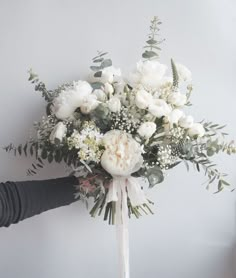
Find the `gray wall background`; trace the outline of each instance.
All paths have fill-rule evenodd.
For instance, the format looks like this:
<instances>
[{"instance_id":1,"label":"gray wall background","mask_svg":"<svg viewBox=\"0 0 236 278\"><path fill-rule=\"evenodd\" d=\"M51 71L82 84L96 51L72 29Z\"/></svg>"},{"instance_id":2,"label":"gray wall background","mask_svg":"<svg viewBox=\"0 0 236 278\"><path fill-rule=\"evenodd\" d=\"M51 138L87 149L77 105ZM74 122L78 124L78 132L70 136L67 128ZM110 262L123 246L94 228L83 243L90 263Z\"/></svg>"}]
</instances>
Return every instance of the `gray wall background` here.
<instances>
[{"instance_id":1,"label":"gray wall background","mask_svg":"<svg viewBox=\"0 0 236 278\"><path fill-rule=\"evenodd\" d=\"M0 0L0 124L0 147L12 142L17 144L26 140L34 120L38 120L44 113L44 101L27 81L27 71L31 66L51 88L63 82L84 78L87 74L91 59L95 55L97 50L105 50L110 52L115 65L128 69L139 60L148 29L150 17L157 14L163 22L161 34L166 38L161 57L161 62L168 63L171 57L189 67L193 74L195 87L191 111L197 120L208 119L221 124L228 123L227 131L231 134L230 138L236 138L235 121L235 111L236 95L235 89L236 43L235 35L236 19L236 5L234 0L163 1L159 0L104 0L96 1L68 0L14 1ZM224 192L215 196L207 191L201 184L205 179L202 174L193 172L187 173L183 165L170 172L164 183L149 192L152 199L155 203L155 215L144 217L138 221L134 219L130 221L131 277L140 278L146 277L179 278L235 278L236 253L235 248L235 193ZM82 203L77 203L70 206L51 211L0 231L0 277L7 278L61 278L68 277L73 278L118 277L115 228L109 226L100 219L91 219ZM32 160L16 158L0 150L0 181L29 179L25 173ZM235 157L222 156L215 158L222 170L228 172L230 182L236 184ZM65 175L65 168L56 166L49 166L33 178L40 179Z\"/></svg>"}]
</instances>

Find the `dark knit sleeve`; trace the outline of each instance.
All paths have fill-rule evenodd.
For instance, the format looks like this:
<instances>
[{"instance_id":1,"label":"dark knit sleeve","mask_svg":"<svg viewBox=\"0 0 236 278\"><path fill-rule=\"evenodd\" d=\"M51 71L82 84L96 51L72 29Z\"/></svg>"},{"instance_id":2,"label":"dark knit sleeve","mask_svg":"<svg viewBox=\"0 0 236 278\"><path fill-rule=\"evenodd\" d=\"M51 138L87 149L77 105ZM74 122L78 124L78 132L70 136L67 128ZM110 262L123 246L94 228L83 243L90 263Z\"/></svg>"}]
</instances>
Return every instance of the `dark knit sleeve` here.
<instances>
[{"instance_id":1,"label":"dark knit sleeve","mask_svg":"<svg viewBox=\"0 0 236 278\"><path fill-rule=\"evenodd\" d=\"M68 205L76 201L74 195L76 192L75 185L79 184L76 177L72 176L71 177L67 177L55 179L45 180L17 182L12 182L0 183L0 227L8 227L10 224L17 223L20 221L48 210L63 206Z\"/></svg>"}]
</instances>

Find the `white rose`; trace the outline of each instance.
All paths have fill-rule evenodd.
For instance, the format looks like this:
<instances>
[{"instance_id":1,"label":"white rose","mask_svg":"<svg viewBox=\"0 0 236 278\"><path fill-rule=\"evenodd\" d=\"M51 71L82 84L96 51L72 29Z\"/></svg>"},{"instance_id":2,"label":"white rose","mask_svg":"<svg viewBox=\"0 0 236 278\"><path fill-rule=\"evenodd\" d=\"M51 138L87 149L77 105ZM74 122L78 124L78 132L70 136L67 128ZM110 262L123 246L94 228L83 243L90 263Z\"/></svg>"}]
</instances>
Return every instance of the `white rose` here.
<instances>
[{"instance_id":1,"label":"white rose","mask_svg":"<svg viewBox=\"0 0 236 278\"><path fill-rule=\"evenodd\" d=\"M102 70L102 74L101 79L100 77L101 82L106 83L112 83L114 82L114 78L122 76L121 75L121 70L118 68L116 68L112 66L108 67L107 67Z\"/></svg>"},{"instance_id":2,"label":"white rose","mask_svg":"<svg viewBox=\"0 0 236 278\"><path fill-rule=\"evenodd\" d=\"M96 95L90 94L92 95L90 95L86 98L84 100L80 108L81 112L84 114L88 114L92 111L99 105L99 101L97 99Z\"/></svg>"},{"instance_id":3,"label":"white rose","mask_svg":"<svg viewBox=\"0 0 236 278\"><path fill-rule=\"evenodd\" d=\"M63 122L59 122L54 128L50 135L50 139L49 137L51 143L53 144L55 143L55 139L58 139L61 143L62 139L66 136L67 129L66 125L63 124Z\"/></svg>"},{"instance_id":4,"label":"white rose","mask_svg":"<svg viewBox=\"0 0 236 278\"><path fill-rule=\"evenodd\" d=\"M91 94L92 90L92 88L88 82L84 81L78 81L73 83L73 86L63 91L55 98L53 102L52 111L56 116L58 119L62 119L63 120L71 117L73 113L77 108L81 106L85 99Z\"/></svg>"},{"instance_id":5,"label":"white rose","mask_svg":"<svg viewBox=\"0 0 236 278\"><path fill-rule=\"evenodd\" d=\"M172 110L165 118L166 123L167 122L172 126L174 124L178 124L179 120L184 116L184 112L183 111L178 109L176 109Z\"/></svg>"},{"instance_id":6,"label":"white rose","mask_svg":"<svg viewBox=\"0 0 236 278\"><path fill-rule=\"evenodd\" d=\"M135 99L135 102L138 108L143 109L147 108L152 102L153 98L151 94L146 91L142 89L142 90L137 91Z\"/></svg>"},{"instance_id":7,"label":"white rose","mask_svg":"<svg viewBox=\"0 0 236 278\"><path fill-rule=\"evenodd\" d=\"M148 109L150 113L158 118L160 118L164 116L166 116L171 112L171 108L170 107L164 100L160 99L154 99L152 103L149 105Z\"/></svg>"},{"instance_id":8,"label":"white rose","mask_svg":"<svg viewBox=\"0 0 236 278\"><path fill-rule=\"evenodd\" d=\"M104 90L106 94L112 94L114 91L114 89L112 85L108 83L105 83L104 86Z\"/></svg>"},{"instance_id":9,"label":"white rose","mask_svg":"<svg viewBox=\"0 0 236 278\"><path fill-rule=\"evenodd\" d=\"M176 68L178 73L179 79L182 81L190 82L192 79L192 75L190 70L185 66L181 64L176 64Z\"/></svg>"},{"instance_id":10,"label":"white rose","mask_svg":"<svg viewBox=\"0 0 236 278\"><path fill-rule=\"evenodd\" d=\"M151 137L154 133L156 130L156 124L153 122L146 122L142 124L141 124L138 130L137 131L140 136L145 138L147 139Z\"/></svg>"},{"instance_id":11,"label":"white rose","mask_svg":"<svg viewBox=\"0 0 236 278\"><path fill-rule=\"evenodd\" d=\"M173 92L169 94L168 98L168 102L173 105L180 107L185 105L187 101L187 99L186 95L182 94L179 92Z\"/></svg>"},{"instance_id":12,"label":"white rose","mask_svg":"<svg viewBox=\"0 0 236 278\"><path fill-rule=\"evenodd\" d=\"M138 87L136 86L141 85L145 88L150 89L152 90L157 89L161 86L162 82L162 80L166 72L167 68L167 66L162 64L155 60L149 60L145 61L139 61L137 64L136 70L130 74L128 83L133 87Z\"/></svg>"},{"instance_id":13,"label":"white rose","mask_svg":"<svg viewBox=\"0 0 236 278\"><path fill-rule=\"evenodd\" d=\"M203 137L205 134L205 130L202 124L198 123L194 123L190 129L188 131L188 135L191 137Z\"/></svg>"},{"instance_id":14,"label":"white rose","mask_svg":"<svg viewBox=\"0 0 236 278\"><path fill-rule=\"evenodd\" d=\"M93 93L97 98L98 101L105 102L107 98L107 97L103 90L99 89L97 89L93 91Z\"/></svg>"},{"instance_id":15,"label":"white rose","mask_svg":"<svg viewBox=\"0 0 236 278\"><path fill-rule=\"evenodd\" d=\"M133 139L131 135L123 131L119 130L111 130L106 133L103 138L103 142L105 147L105 150L101 158L101 164L104 169L113 176L128 176L135 172L139 170L143 162L142 153L142 148L138 142Z\"/></svg>"},{"instance_id":16,"label":"white rose","mask_svg":"<svg viewBox=\"0 0 236 278\"><path fill-rule=\"evenodd\" d=\"M183 127L183 128L187 129L192 127L194 121L193 117L189 115L190 116L185 116L180 118L179 122L179 126Z\"/></svg>"},{"instance_id":17,"label":"white rose","mask_svg":"<svg viewBox=\"0 0 236 278\"><path fill-rule=\"evenodd\" d=\"M121 103L119 98L114 96L114 97L111 98L108 102L108 107L112 113L113 112L116 113L120 111L121 107Z\"/></svg>"}]
</instances>

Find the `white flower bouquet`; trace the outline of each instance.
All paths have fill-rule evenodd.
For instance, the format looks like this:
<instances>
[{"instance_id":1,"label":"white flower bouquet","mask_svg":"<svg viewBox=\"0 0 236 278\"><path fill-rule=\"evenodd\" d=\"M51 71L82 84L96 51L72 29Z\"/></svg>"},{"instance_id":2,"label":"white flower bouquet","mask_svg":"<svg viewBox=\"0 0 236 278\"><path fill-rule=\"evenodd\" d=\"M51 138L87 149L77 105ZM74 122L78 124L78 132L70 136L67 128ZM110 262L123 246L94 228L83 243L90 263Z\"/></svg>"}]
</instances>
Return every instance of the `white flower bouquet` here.
<instances>
[{"instance_id":1,"label":"white flower bouquet","mask_svg":"<svg viewBox=\"0 0 236 278\"><path fill-rule=\"evenodd\" d=\"M31 71L29 79L35 86L36 91L41 92L47 103L47 115L40 122L34 123L37 134L36 138L31 138L26 144L15 147L11 144L5 150L21 154L28 153L36 157L36 161L28 171L28 174L35 174L37 169L42 168L45 160L49 162L65 163L73 169L81 178L81 183L78 187L77 197L85 199L89 197L94 197L94 205L90 212L91 216L100 215L104 211L104 219L117 226L121 249L121 277L129 277L127 217L134 215L138 218L142 214L152 213L151 206L151 201L147 199L138 178L141 177L148 181L150 188L164 181L165 173L183 161L188 168L191 163L198 171L203 170L208 179L207 187L216 181L218 192L229 186L224 174L219 171L211 160L212 155L222 152L229 154L236 153L236 148L232 142L226 144L224 140L226 133L222 131L224 126L205 121L197 122L186 111L187 107L191 106L190 98L193 88L191 82L192 78L191 73L186 67L171 60L170 73L167 66L158 61L161 41L158 39L160 22L156 16L151 22L150 31L142 56L142 60L138 62L134 71L124 77L119 69L113 67L111 59L106 58L107 53L100 52L93 60L92 72L89 81L78 81L68 84L64 84L53 91L47 90L45 84L39 80L38 76Z\"/></svg>"}]
</instances>

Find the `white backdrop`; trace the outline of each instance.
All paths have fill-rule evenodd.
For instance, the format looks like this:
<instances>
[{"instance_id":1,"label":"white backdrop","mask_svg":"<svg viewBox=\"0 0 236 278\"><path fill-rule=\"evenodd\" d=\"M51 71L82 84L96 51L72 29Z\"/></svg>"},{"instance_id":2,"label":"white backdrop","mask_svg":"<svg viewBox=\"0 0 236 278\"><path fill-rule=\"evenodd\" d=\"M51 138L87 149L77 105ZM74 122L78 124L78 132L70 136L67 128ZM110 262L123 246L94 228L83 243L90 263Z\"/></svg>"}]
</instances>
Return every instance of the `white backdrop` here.
<instances>
[{"instance_id":1,"label":"white backdrop","mask_svg":"<svg viewBox=\"0 0 236 278\"><path fill-rule=\"evenodd\" d=\"M160 61L167 63L171 57L189 67L192 71L195 85L192 112L197 120L208 119L221 124L228 123L227 131L236 139L235 120L236 94L235 90L236 44L235 34L236 21L234 0L163 1L159 0L102 0L98 1L86 0L28 0L16 1L0 0L0 147L12 142L16 144L26 140L33 121L38 119L44 112L44 102L27 81L27 71L31 66L50 87L54 88L57 84L85 77L92 57L96 55L97 50L109 51L116 65L127 69L140 58L150 19L154 15L158 15L163 22L162 35L166 38ZM155 215L144 217L140 220L131 220L130 228L131 236L130 244L131 252L131 277L140 278L146 277L153 278L234 278L235 250L235 193L226 192L216 195L207 192L202 184L204 176L192 171L187 174L183 164L169 173L164 183L151 190L150 194L156 205ZM7 228L0 228L0 278L62 278L67 277L74 278L117 277L117 263L115 230L100 219L91 219L81 202L70 206L51 211ZM28 179L24 171L31 163L30 159L19 159L0 151L0 181ZM222 155L217 160L222 169L230 174L229 181L236 184L235 158ZM33 178L40 179L65 175L63 168L49 166Z\"/></svg>"}]
</instances>

